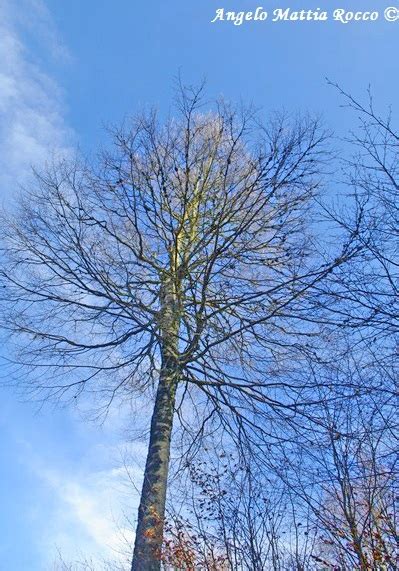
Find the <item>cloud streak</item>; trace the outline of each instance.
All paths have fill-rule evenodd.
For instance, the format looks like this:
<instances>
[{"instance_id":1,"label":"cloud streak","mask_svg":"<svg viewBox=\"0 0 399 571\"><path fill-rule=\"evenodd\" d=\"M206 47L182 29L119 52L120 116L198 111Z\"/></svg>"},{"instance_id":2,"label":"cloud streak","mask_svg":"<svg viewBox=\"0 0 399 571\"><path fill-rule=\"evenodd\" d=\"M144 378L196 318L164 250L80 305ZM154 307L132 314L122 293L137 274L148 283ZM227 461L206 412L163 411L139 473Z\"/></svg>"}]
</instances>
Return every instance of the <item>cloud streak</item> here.
<instances>
[{"instance_id":1,"label":"cloud streak","mask_svg":"<svg viewBox=\"0 0 399 571\"><path fill-rule=\"evenodd\" d=\"M76 558L76 553L81 553L81 559L88 558L103 559L121 561L130 555L129 551L132 544L134 533L122 510L118 506L128 505L132 509L132 501L127 501L124 485L127 477L124 468L95 471L91 471L77 475L65 474L51 468L50 470L40 470L39 476L48 487L49 491L56 494L58 509L50 515L51 525L51 531L46 540L43 551L48 551L49 542L58 549L66 561L70 561Z\"/></svg>"},{"instance_id":2,"label":"cloud streak","mask_svg":"<svg viewBox=\"0 0 399 571\"><path fill-rule=\"evenodd\" d=\"M38 0L22 0L16 3L11 0L0 0L0 196L7 199L20 185L28 183L32 165L39 166L51 159L68 152L73 136L64 119L64 106L60 89L54 80L43 70L45 62L36 61L23 39L30 30L35 35L35 41L44 48L44 53L56 55L57 61L65 61L67 52L57 38L50 18L43 3ZM27 14L24 20L19 14Z\"/></svg>"},{"instance_id":3,"label":"cloud streak","mask_svg":"<svg viewBox=\"0 0 399 571\"><path fill-rule=\"evenodd\" d=\"M107 422L97 431L83 423L74 415L67 415L66 431L54 439L39 434L14 436L14 454L18 456L27 482L30 487L26 513L31 513L31 526L29 530L29 541L34 544L37 552L34 569L52 569L52 565L58 558L58 552L67 563L89 560L96 564L98 569L102 569L101 561L125 563L130 560L134 536L134 519L137 512L145 457L145 443L121 441L118 428ZM53 449L58 439L58 446L66 450L55 456ZM81 438L84 443L77 441Z\"/></svg>"}]
</instances>

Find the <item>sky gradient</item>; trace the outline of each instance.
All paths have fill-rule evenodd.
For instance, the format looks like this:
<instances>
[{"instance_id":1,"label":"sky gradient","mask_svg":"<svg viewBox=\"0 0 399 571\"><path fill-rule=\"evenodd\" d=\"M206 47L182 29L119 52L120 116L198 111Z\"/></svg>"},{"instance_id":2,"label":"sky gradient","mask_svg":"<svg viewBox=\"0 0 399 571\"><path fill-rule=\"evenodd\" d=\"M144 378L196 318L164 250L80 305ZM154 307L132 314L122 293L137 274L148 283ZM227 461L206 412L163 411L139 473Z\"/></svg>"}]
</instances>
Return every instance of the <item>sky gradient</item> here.
<instances>
[{"instance_id":1,"label":"sky gradient","mask_svg":"<svg viewBox=\"0 0 399 571\"><path fill-rule=\"evenodd\" d=\"M349 115L341 108L338 93L326 83L326 77L363 99L370 83L379 108L392 104L397 111L399 87L399 22L354 23L345 25L334 22L246 23L239 27L227 22L211 23L217 9L252 10L261 5L266 10L288 6L278 2L251 3L247 0L196 0L147 1L111 0L0 0L0 199L6 207L21 184L29 185L31 164L39 165L50 157L68 154L75 146L90 154L106 142L105 125L118 122L147 105L156 105L166 115L173 97L174 79L179 72L185 82L197 82L206 77L209 97L221 95L234 101L253 102L267 113L281 109L322 114L326 126L342 136L348 128ZM68 560L80 552L90 556L112 556L112 549L119 546L118 526L128 529L121 505L133 516L138 494L125 486L124 455L128 449L130 467L138 484L145 445L128 443L130 410L116 408L103 424L87 421L84 401L80 410L33 403L7 386L1 391L0 440L2 455L0 535L0 571L47 571L59 548ZM353 0L344 4L350 9L383 9L393 2ZM293 9L318 7L293 0L289 5ZM327 11L342 6L329 0L322 3ZM7 369L3 367L2 378L7 382ZM3 358L8 358L7 346L2 349ZM149 413L140 409L142 417Z\"/></svg>"}]
</instances>

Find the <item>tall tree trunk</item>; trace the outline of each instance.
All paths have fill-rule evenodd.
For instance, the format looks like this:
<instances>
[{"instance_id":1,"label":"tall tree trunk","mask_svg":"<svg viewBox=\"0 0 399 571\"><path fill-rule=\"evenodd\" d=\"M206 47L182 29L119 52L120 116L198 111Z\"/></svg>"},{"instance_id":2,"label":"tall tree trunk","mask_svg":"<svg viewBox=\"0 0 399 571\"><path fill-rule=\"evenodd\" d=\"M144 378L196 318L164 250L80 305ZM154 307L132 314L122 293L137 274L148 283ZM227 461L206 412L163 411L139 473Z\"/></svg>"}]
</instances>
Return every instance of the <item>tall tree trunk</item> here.
<instances>
[{"instance_id":1,"label":"tall tree trunk","mask_svg":"<svg viewBox=\"0 0 399 571\"><path fill-rule=\"evenodd\" d=\"M138 516L135 545L131 571L159 571L161 562L160 560L163 536L166 494L170 452L170 446L177 381L177 373L174 359L168 357L162 368L152 417L150 439Z\"/></svg>"},{"instance_id":2,"label":"tall tree trunk","mask_svg":"<svg viewBox=\"0 0 399 571\"><path fill-rule=\"evenodd\" d=\"M150 439L139 509L135 543L132 565L132 571L159 571L161 566L161 554L163 539L165 508L170 452L170 448L176 393L179 375L178 356L178 342L179 314L176 302L176 290L173 283L167 281L161 290L160 296L161 308L159 325L162 339L162 359L160 375L151 423Z\"/></svg>"}]
</instances>

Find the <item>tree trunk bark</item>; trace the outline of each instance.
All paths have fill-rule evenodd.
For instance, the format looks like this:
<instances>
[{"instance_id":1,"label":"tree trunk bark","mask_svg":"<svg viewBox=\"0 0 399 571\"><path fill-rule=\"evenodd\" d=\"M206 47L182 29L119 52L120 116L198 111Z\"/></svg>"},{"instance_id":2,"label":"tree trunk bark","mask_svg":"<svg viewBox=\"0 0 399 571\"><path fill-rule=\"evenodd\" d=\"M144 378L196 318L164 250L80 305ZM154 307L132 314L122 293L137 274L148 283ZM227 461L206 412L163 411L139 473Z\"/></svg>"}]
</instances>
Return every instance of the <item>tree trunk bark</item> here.
<instances>
[{"instance_id":1,"label":"tree trunk bark","mask_svg":"<svg viewBox=\"0 0 399 571\"><path fill-rule=\"evenodd\" d=\"M161 567L161 553L163 538L165 507L170 451L170 445L178 374L175 356L166 356L163 360L157 392L151 424L150 441L145 470L144 479L140 503L132 567L132 571L159 571Z\"/></svg>"}]
</instances>

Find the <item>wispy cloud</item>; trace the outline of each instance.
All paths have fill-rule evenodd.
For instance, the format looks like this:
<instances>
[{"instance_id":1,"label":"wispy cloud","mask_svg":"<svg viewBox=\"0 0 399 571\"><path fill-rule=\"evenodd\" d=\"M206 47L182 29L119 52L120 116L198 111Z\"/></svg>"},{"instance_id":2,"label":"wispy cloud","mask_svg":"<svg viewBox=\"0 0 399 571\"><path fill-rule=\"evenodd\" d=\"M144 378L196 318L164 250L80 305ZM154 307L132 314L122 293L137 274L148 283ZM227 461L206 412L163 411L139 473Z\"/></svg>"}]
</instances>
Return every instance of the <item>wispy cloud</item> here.
<instances>
[{"instance_id":1,"label":"wispy cloud","mask_svg":"<svg viewBox=\"0 0 399 571\"><path fill-rule=\"evenodd\" d=\"M68 474L53 469L41 469L38 475L48 487L50 493L57 494L56 509L49 515L51 530L44 539L43 552L49 553L49 545L53 545L52 553L54 558L55 548L59 550L65 560L76 559L76 553L81 554L81 559L88 558L120 561L129 557L134 535L134 531L128 517L137 510L138 495L131 485L128 498L126 485L128 481L125 467L94 471L82 472L77 475ZM139 481L142 474L134 472L134 480Z\"/></svg>"},{"instance_id":2,"label":"wispy cloud","mask_svg":"<svg viewBox=\"0 0 399 571\"><path fill-rule=\"evenodd\" d=\"M124 562L130 559L134 536L134 520L137 513L145 455L145 445L139 442L131 443L123 442L112 424L105 425L97 431L85 426L75 415L68 415L69 425L76 437L80 434L91 441L84 446L84 455L78 460L66 452L54 458L49 447L38 441L37 436L32 439L26 435L15 440L15 451L22 460L21 466L33 488L33 500L27 508L34 523L30 532L30 541L34 543L40 558L41 568L50 570L59 553L66 562L92 560L98 564L102 561ZM69 441L67 448L82 449L77 442Z\"/></svg>"},{"instance_id":3,"label":"wispy cloud","mask_svg":"<svg viewBox=\"0 0 399 571\"><path fill-rule=\"evenodd\" d=\"M30 37L33 44L43 46L41 52L49 54L61 61L66 61L67 51L58 39L45 5L41 0L20 0L18 3L12 0L0 0L0 197L7 197L21 184L25 184L29 178L32 165L39 166L53 157L67 152L73 135L64 118L64 107L61 90L55 81L44 70L44 64L37 55L34 56L24 39Z\"/></svg>"}]
</instances>

